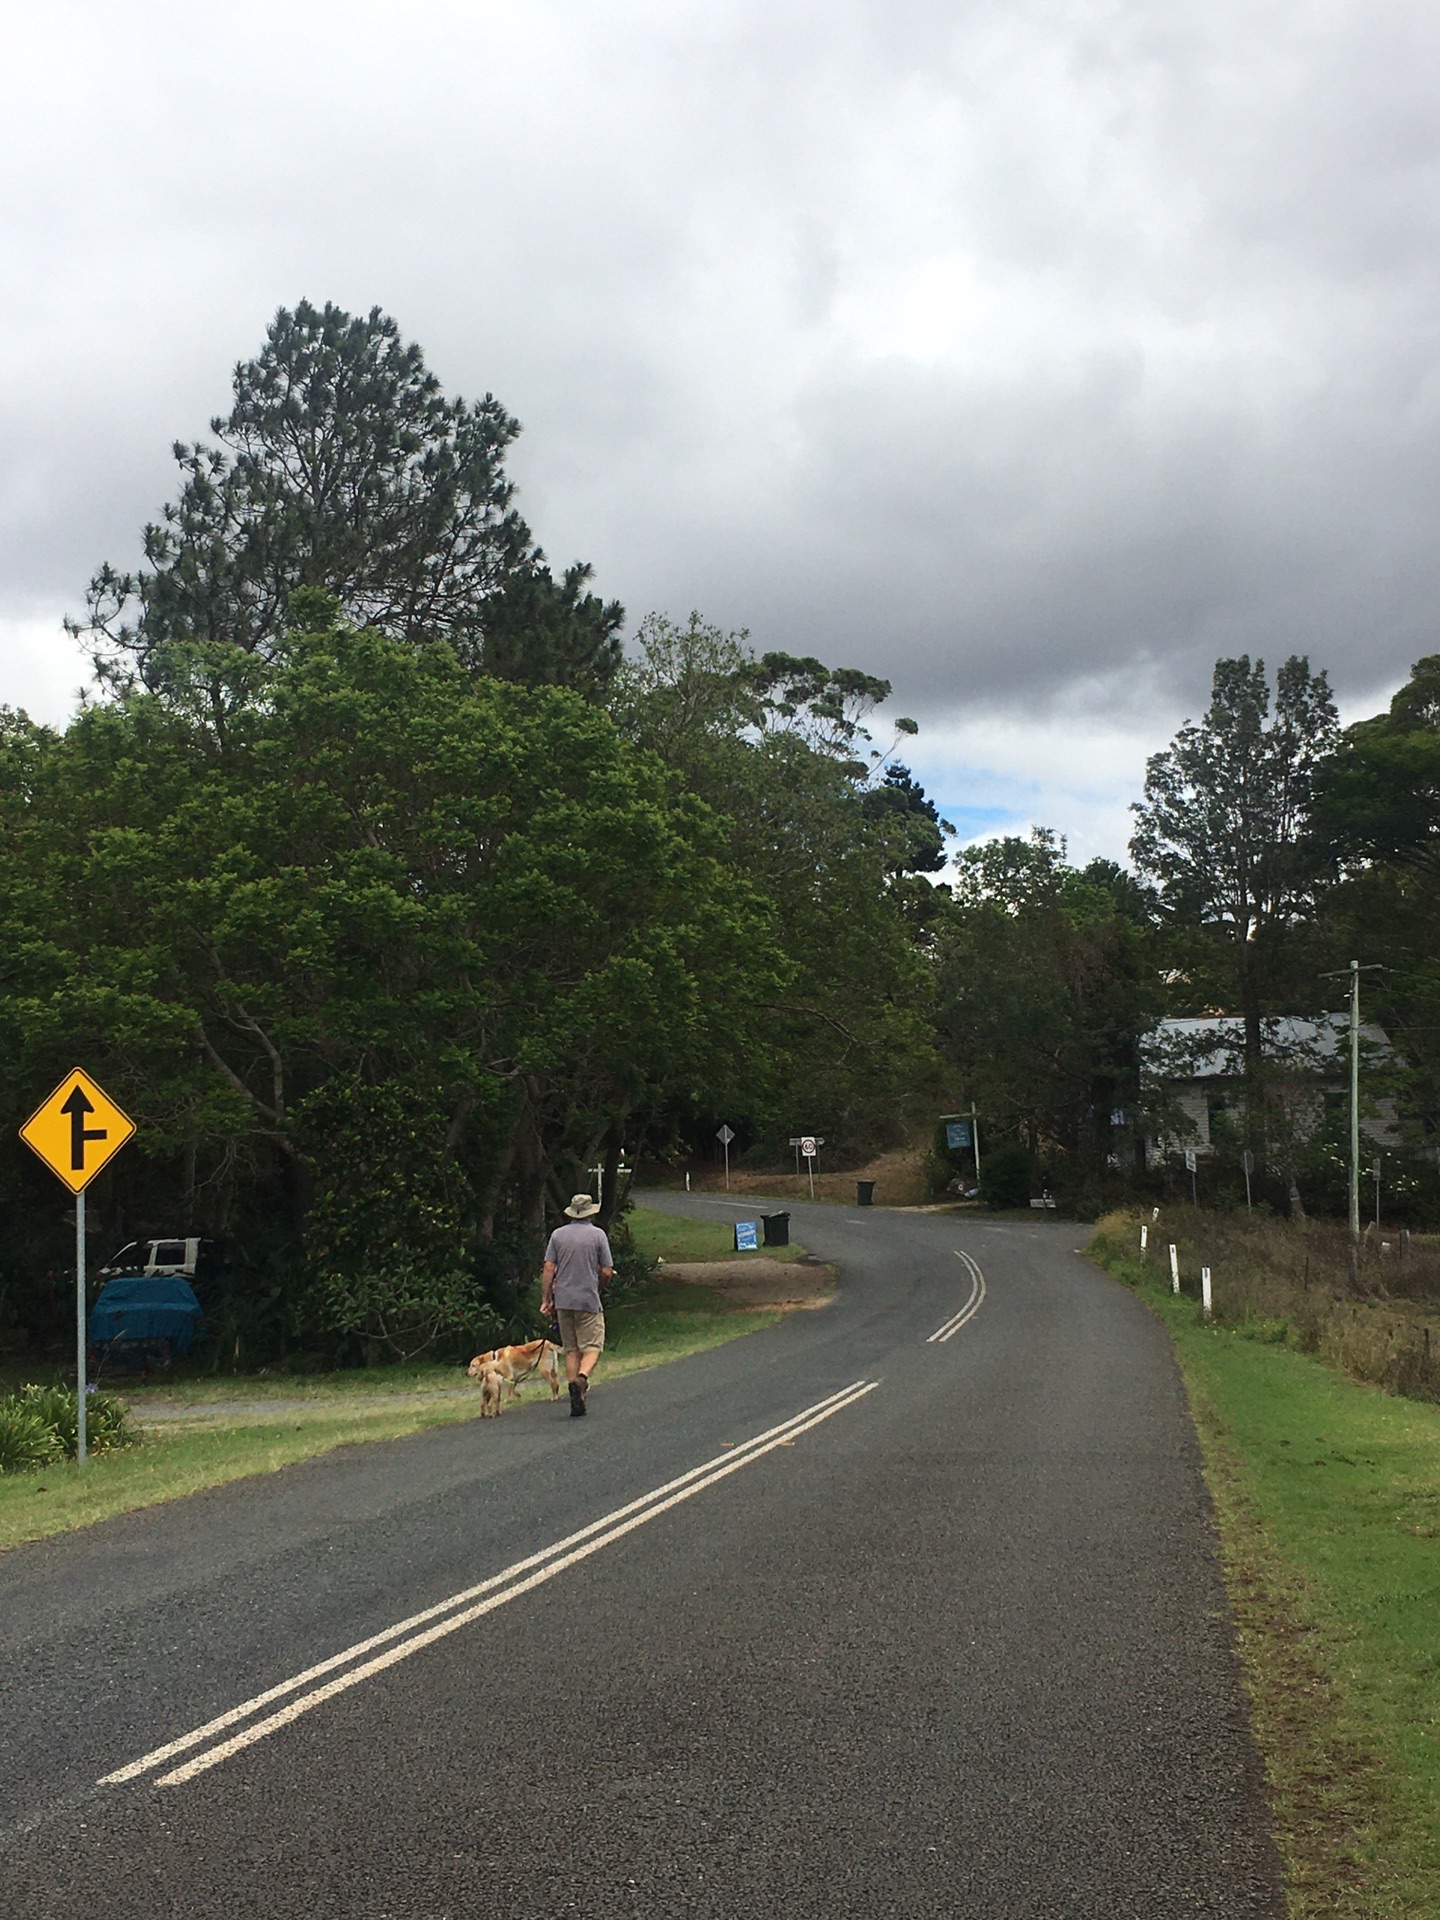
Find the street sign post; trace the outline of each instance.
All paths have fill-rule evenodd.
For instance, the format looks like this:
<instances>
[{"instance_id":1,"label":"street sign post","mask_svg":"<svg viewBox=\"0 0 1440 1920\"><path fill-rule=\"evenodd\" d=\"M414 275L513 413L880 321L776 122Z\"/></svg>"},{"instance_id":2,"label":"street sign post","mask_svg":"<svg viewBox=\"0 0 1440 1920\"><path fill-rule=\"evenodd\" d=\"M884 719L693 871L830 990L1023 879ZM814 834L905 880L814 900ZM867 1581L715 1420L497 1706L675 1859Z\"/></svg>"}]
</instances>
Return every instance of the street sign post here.
<instances>
[{"instance_id":1,"label":"street sign post","mask_svg":"<svg viewBox=\"0 0 1440 1920\"><path fill-rule=\"evenodd\" d=\"M83 1465L87 1457L86 1410L86 1241L85 1188L135 1133L134 1123L83 1069L74 1068L20 1129L21 1137L75 1196L76 1220L77 1400L77 1462Z\"/></svg>"},{"instance_id":2,"label":"street sign post","mask_svg":"<svg viewBox=\"0 0 1440 1920\"><path fill-rule=\"evenodd\" d=\"M1192 1181L1192 1205L1198 1205L1196 1185L1197 1161L1197 1153L1195 1148L1185 1148L1184 1157L1186 1169L1190 1172Z\"/></svg>"},{"instance_id":3,"label":"street sign post","mask_svg":"<svg viewBox=\"0 0 1440 1920\"><path fill-rule=\"evenodd\" d=\"M801 1137L800 1151L805 1160L809 1178L810 1196L814 1200L814 1160L816 1156L818 1143L816 1138L811 1136Z\"/></svg>"},{"instance_id":4,"label":"street sign post","mask_svg":"<svg viewBox=\"0 0 1440 1920\"><path fill-rule=\"evenodd\" d=\"M716 1136L722 1144L724 1150L725 1170L725 1190L729 1192L729 1174L728 1151L729 1145L735 1137L735 1133L727 1123L721 1126Z\"/></svg>"},{"instance_id":5,"label":"street sign post","mask_svg":"<svg viewBox=\"0 0 1440 1920\"><path fill-rule=\"evenodd\" d=\"M950 1113L938 1116L946 1128L947 1147L952 1151L970 1147L974 1155L976 1184L978 1188L981 1175L980 1145L977 1107L972 1099L968 1118L963 1114Z\"/></svg>"}]
</instances>

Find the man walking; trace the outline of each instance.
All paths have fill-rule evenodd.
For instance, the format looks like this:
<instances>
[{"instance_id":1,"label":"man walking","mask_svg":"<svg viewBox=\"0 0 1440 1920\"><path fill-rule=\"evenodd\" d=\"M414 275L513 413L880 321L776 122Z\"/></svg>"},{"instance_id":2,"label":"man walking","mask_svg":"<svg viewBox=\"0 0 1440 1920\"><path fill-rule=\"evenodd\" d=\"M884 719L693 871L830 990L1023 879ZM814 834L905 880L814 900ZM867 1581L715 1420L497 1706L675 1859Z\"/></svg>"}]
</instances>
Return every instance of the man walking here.
<instances>
[{"instance_id":1,"label":"man walking","mask_svg":"<svg viewBox=\"0 0 1440 1920\"><path fill-rule=\"evenodd\" d=\"M554 1311L559 1323L573 1418L585 1415L589 1379L603 1349L605 1328L600 1292L613 1276L613 1258L606 1233L588 1222L601 1210L589 1193L575 1194L565 1212L570 1223L554 1230L547 1245L543 1270L541 1311L548 1317Z\"/></svg>"}]
</instances>

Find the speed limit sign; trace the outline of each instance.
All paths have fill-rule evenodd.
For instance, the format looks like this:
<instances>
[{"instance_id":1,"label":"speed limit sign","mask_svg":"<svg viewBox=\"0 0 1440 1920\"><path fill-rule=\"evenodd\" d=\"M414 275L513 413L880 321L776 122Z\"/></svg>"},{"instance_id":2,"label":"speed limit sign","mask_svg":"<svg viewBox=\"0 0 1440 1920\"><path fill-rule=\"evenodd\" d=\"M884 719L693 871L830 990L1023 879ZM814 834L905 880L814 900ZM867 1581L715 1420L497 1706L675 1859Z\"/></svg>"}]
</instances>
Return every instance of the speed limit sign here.
<instances>
[{"instance_id":1,"label":"speed limit sign","mask_svg":"<svg viewBox=\"0 0 1440 1920\"><path fill-rule=\"evenodd\" d=\"M817 1142L815 1137L807 1136L801 1138L800 1146L801 1154L807 1158L815 1158L817 1151Z\"/></svg>"}]
</instances>

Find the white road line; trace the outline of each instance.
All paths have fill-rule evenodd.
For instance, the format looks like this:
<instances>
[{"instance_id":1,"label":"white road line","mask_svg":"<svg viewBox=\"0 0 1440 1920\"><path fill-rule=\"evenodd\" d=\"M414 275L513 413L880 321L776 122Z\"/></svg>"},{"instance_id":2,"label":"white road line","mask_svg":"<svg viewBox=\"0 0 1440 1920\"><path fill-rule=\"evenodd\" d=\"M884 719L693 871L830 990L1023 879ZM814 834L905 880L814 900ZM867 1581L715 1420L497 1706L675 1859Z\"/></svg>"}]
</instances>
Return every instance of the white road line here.
<instances>
[{"instance_id":1,"label":"white road line","mask_svg":"<svg viewBox=\"0 0 1440 1920\"><path fill-rule=\"evenodd\" d=\"M966 1301L959 1311L927 1337L926 1344L947 1342L978 1312L985 1299L987 1290L983 1274L977 1263L965 1252L956 1249L956 1255L966 1267L971 1277L971 1291Z\"/></svg>"},{"instance_id":2,"label":"white road line","mask_svg":"<svg viewBox=\"0 0 1440 1920\"><path fill-rule=\"evenodd\" d=\"M295 1675L195 1729L102 1777L97 1786L121 1785L206 1742L270 1704L428 1622L447 1616L442 1622L308 1695L160 1779L158 1785L176 1784L213 1765L313 1706L550 1578L652 1518L824 1420L872 1391L877 1382L859 1381L759 1435L656 1488L482 1582L429 1607ZM475 1607L465 1605L484 1593L490 1596ZM522 1580L518 1577L535 1568L544 1569Z\"/></svg>"}]
</instances>

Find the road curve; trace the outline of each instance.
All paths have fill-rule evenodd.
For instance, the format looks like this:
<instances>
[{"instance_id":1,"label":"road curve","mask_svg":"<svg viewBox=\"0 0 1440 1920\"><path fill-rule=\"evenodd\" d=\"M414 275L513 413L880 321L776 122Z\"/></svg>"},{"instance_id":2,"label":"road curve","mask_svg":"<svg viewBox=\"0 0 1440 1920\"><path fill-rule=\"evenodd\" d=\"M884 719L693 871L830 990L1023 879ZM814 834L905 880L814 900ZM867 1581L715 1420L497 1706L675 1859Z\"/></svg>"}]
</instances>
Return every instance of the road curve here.
<instances>
[{"instance_id":1,"label":"road curve","mask_svg":"<svg viewBox=\"0 0 1440 1920\"><path fill-rule=\"evenodd\" d=\"M1077 1229L1051 1221L1000 1223L896 1211L793 1206L795 1235L842 1274L833 1303L677 1365L596 1388L586 1422L547 1407L353 1449L0 1557L0 1909L14 1920L196 1916L371 1920L548 1915L1053 1920L1232 1920L1284 1911L1193 1435L1166 1336L1139 1302L1076 1256ZM649 1196L646 1203L713 1218L759 1209L711 1197Z\"/></svg>"}]
</instances>

